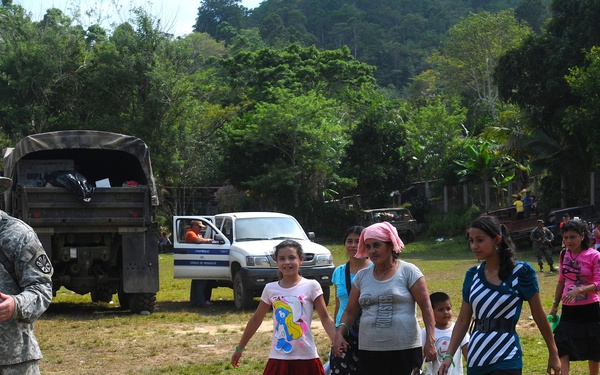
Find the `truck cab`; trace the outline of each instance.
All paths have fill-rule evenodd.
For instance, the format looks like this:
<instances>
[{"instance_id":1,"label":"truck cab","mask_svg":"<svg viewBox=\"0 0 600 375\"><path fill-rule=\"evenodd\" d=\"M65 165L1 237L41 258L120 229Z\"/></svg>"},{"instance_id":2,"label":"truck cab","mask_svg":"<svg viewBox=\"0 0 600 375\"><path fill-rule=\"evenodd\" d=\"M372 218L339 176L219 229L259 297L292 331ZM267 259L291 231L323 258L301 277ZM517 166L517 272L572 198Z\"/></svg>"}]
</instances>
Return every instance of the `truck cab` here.
<instances>
[{"instance_id":1,"label":"truck cab","mask_svg":"<svg viewBox=\"0 0 600 375\"><path fill-rule=\"evenodd\" d=\"M275 246L285 239L295 240L302 245L305 257L300 270L302 277L317 280L322 286L326 302L328 303L332 276L334 268L331 252L327 248L313 242L314 232L306 233L294 217L285 214L264 212L246 212L242 213L225 213L214 216L177 216L172 219L175 236L173 243L174 253L174 277L209 281L211 285L230 287L234 292L234 302L237 309L245 309L251 307L254 297L259 296L267 283L278 280L278 266L272 256ZM212 239L213 243L187 243L184 238L192 220L201 220L205 227L202 237Z\"/></svg>"}]
</instances>

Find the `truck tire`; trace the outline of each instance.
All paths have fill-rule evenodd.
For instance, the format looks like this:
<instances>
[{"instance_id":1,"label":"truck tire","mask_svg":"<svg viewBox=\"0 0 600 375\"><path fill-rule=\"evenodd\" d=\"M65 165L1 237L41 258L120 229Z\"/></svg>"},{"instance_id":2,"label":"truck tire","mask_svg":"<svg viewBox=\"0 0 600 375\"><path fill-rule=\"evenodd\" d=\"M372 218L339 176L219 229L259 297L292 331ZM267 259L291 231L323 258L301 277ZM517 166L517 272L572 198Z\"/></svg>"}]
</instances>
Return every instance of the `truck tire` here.
<instances>
[{"instance_id":1,"label":"truck tire","mask_svg":"<svg viewBox=\"0 0 600 375\"><path fill-rule=\"evenodd\" d=\"M129 299L129 309L132 313L139 314L144 311L151 313L154 311L156 303L156 293L131 293Z\"/></svg>"},{"instance_id":2,"label":"truck tire","mask_svg":"<svg viewBox=\"0 0 600 375\"><path fill-rule=\"evenodd\" d=\"M233 284L234 298L234 302L236 309L240 310L247 309L251 308L253 300L254 295L252 291L246 290L243 284L242 278L239 272L235 275Z\"/></svg>"}]
</instances>

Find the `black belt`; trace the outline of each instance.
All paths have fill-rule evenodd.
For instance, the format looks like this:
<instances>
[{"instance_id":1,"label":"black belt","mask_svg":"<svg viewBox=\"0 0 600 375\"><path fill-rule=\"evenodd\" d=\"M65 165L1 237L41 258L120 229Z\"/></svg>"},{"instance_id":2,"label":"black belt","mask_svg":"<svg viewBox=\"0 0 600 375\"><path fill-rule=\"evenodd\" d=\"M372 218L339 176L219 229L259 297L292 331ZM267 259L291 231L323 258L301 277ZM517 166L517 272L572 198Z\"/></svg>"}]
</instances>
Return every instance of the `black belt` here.
<instances>
[{"instance_id":1,"label":"black belt","mask_svg":"<svg viewBox=\"0 0 600 375\"><path fill-rule=\"evenodd\" d=\"M501 318L487 318L485 319L475 319L475 330L485 333L495 331L501 333L516 333L516 324L513 320L509 319Z\"/></svg>"}]
</instances>

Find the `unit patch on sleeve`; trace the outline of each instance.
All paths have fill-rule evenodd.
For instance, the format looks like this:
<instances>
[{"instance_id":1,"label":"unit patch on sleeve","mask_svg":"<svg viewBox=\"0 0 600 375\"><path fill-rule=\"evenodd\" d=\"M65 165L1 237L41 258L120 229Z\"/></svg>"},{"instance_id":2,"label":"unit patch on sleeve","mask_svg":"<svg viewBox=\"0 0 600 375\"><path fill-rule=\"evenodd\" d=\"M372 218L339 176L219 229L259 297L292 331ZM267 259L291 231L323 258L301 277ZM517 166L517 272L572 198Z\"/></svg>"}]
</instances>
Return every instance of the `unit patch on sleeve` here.
<instances>
[{"instance_id":1,"label":"unit patch on sleeve","mask_svg":"<svg viewBox=\"0 0 600 375\"><path fill-rule=\"evenodd\" d=\"M36 260L35 263L36 265L43 273L48 274L52 271L52 267L51 263L48 258L45 254L41 254Z\"/></svg>"}]
</instances>

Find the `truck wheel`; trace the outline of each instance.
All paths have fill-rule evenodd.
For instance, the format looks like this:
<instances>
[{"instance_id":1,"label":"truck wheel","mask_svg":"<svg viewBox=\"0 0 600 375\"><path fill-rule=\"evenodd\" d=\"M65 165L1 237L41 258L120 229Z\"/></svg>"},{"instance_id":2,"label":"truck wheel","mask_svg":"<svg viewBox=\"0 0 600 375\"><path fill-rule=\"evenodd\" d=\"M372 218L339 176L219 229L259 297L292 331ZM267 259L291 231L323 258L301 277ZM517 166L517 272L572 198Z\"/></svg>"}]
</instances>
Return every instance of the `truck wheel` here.
<instances>
[{"instance_id":1,"label":"truck wheel","mask_svg":"<svg viewBox=\"0 0 600 375\"><path fill-rule=\"evenodd\" d=\"M408 230L410 231L406 231L401 237L404 243L410 243L415 241L416 237L416 235L414 231L412 230Z\"/></svg>"},{"instance_id":2,"label":"truck wheel","mask_svg":"<svg viewBox=\"0 0 600 375\"><path fill-rule=\"evenodd\" d=\"M252 291L246 290L244 287L241 275L239 272L235 275L233 284L234 298L234 302L236 309L240 310L252 308L253 296Z\"/></svg>"},{"instance_id":3,"label":"truck wheel","mask_svg":"<svg viewBox=\"0 0 600 375\"><path fill-rule=\"evenodd\" d=\"M154 311L156 303L156 293L130 293L129 296L129 310L133 313L138 314L144 311L148 311L150 314Z\"/></svg>"},{"instance_id":4,"label":"truck wheel","mask_svg":"<svg viewBox=\"0 0 600 375\"><path fill-rule=\"evenodd\" d=\"M328 305L330 298L330 286L325 286L323 287L322 288L323 292L323 296L325 301L326 306Z\"/></svg>"}]
</instances>

